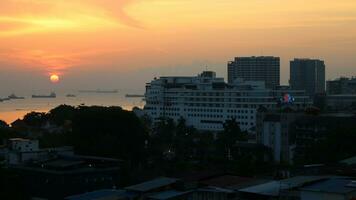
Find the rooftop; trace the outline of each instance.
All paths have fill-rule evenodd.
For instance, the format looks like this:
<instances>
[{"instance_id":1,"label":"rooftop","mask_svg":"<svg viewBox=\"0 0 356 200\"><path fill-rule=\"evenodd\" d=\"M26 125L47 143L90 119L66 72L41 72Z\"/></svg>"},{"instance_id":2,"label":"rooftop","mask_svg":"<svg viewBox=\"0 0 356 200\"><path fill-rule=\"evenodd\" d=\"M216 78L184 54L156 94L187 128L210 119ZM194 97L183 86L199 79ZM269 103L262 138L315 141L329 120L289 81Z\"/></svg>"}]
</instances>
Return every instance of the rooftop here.
<instances>
[{"instance_id":1,"label":"rooftop","mask_svg":"<svg viewBox=\"0 0 356 200\"><path fill-rule=\"evenodd\" d=\"M192 191L183 191L171 190L167 190L169 191L165 191L157 193L154 194L149 196L150 199L154 199L159 200L169 199L177 197L190 193Z\"/></svg>"},{"instance_id":2,"label":"rooftop","mask_svg":"<svg viewBox=\"0 0 356 200\"><path fill-rule=\"evenodd\" d=\"M340 163L348 165L355 165L356 163L356 156L353 157L349 158L348 158L341 161L340 162Z\"/></svg>"},{"instance_id":3,"label":"rooftop","mask_svg":"<svg viewBox=\"0 0 356 200\"><path fill-rule=\"evenodd\" d=\"M231 189L235 189L233 190L239 189L250 186L260 184L267 182L267 180L258 179L254 178L246 177L242 177L230 175L223 175L225 176L221 176L202 181L201 183L204 185L209 186L219 187Z\"/></svg>"},{"instance_id":4,"label":"rooftop","mask_svg":"<svg viewBox=\"0 0 356 200\"><path fill-rule=\"evenodd\" d=\"M233 190L224 188L216 187L208 186L210 187L208 187L197 189L198 193L199 191L202 192L207 192L222 193L234 193L235 191Z\"/></svg>"},{"instance_id":5,"label":"rooftop","mask_svg":"<svg viewBox=\"0 0 356 200\"><path fill-rule=\"evenodd\" d=\"M90 192L78 195L71 196L66 198L66 200L100 200L98 199L105 200L118 199L118 197L128 196L132 196L134 195L126 192L127 191L121 190L98 190L96 191Z\"/></svg>"},{"instance_id":6,"label":"rooftop","mask_svg":"<svg viewBox=\"0 0 356 200\"><path fill-rule=\"evenodd\" d=\"M239 190L240 192L251 193L257 194L265 196L279 196L280 192L283 190L297 188L304 186L304 185L319 181L320 181L327 178L328 177L320 176L297 176L299 177L295 177L278 181L272 181L262 184L253 186Z\"/></svg>"},{"instance_id":7,"label":"rooftop","mask_svg":"<svg viewBox=\"0 0 356 200\"><path fill-rule=\"evenodd\" d=\"M9 139L9 141L14 142L25 142L32 141L30 139L18 138L13 138Z\"/></svg>"},{"instance_id":8,"label":"rooftop","mask_svg":"<svg viewBox=\"0 0 356 200\"><path fill-rule=\"evenodd\" d=\"M305 191L317 192L326 193L347 194L351 192L356 192L356 182L348 178L333 178L331 179L316 183L313 184L302 188L303 189L300 190Z\"/></svg>"},{"instance_id":9,"label":"rooftop","mask_svg":"<svg viewBox=\"0 0 356 200\"><path fill-rule=\"evenodd\" d=\"M156 189L176 183L179 179L163 177L149 181L145 182L135 185L127 187L125 189L130 191L141 192L147 192Z\"/></svg>"}]
</instances>

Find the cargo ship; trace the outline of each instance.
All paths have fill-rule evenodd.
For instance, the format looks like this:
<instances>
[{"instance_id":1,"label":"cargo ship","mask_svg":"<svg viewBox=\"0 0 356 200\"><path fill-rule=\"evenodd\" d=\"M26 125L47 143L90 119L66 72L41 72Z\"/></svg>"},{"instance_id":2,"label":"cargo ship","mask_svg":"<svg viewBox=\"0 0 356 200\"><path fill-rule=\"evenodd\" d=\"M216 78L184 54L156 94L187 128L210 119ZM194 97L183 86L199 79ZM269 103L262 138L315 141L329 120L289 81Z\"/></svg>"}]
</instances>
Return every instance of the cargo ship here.
<instances>
[{"instance_id":1,"label":"cargo ship","mask_svg":"<svg viewBox=\"0 0 356 200\"><path fill-rule=\"evenodd\" d=\"M56 98L56 93L53 92L49 95L32 95L32 98Z\"/></svg>"},{"instance_id":2,"label":"cargo ship","mask_svg":"<svg viewBox=\"0 0 356 200\"><path fill-rule=\"evenodd\" d=\"M72 94L67 94L66 97L71 98L73 98L77 96L73 94Z\"/></svg>"},{"instance_id":3,"label":"cargo ship","mask_svg":"<svg viewBox=\"0 0 356 200\"><path fill-rule=\"evenodd\" d=\"M25 99L25 97L21 97L14 95L16 94L12 94L7 97L10 99Z\"/></svg>"}]
</instances>

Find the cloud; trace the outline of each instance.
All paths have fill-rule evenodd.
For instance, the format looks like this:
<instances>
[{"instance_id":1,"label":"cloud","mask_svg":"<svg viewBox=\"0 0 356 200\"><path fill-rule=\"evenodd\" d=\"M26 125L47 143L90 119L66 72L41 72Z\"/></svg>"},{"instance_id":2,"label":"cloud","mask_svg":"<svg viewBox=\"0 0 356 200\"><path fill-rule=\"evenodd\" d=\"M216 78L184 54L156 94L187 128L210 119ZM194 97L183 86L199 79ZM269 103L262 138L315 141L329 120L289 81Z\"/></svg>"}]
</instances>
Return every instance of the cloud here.
<instances>
[{"instance_id":1,"label":"cloud","mask_svg":"<svg viewBox=\"0 0 356 200\"><path fill-rule=\"evenodd\" d=\"M143 25L137 20L133 18L127 13L126 8L135 2L135 0L69 0L58 0L54 1L50 0L1 0L0 13L0 36L13 36L34 33L38 33L56 31L70 31L95 30L99 28L125 26L135 28L143 28Z\"/></svg>"},{"instance_id":2,"label":"cloud","mask_svg":"<svg viewBox=\"0 0 356 200\"><path fill-rule=\"evenodd\" d=\"M8 50L0 51L0 61L4 61L6 63L14 63L19 64L30 67L32 69L36 68L40 70L44 70L45 73L56 73L60 74L66 72L70 68L79 66L92 64L99 61L93 61L92 58L94 57L96 58L102 55L115 54L126 51L125 49L113 49L89 50L72 53L64 52L57 52L42 50L43 49L27 50L14 49Z\"/></svg>"}]
</instances>

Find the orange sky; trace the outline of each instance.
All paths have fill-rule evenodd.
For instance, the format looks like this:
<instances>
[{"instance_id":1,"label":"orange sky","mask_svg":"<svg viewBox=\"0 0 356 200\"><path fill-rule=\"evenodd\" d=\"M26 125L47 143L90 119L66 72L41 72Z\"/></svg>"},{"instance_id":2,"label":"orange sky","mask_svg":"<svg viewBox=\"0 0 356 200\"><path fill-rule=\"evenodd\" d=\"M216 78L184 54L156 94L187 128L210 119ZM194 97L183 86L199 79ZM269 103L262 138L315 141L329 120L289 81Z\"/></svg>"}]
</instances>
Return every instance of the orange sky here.
<instances>
[{"instance_id":1,"label":"orange sky","mask_svg":"<svg viewBox=\"0 0 356 200\"><path fill-rule=\"evenodd\" d=\"M288 61L295 57L314 57L325 59L328 69L328 78L343 75L356 75L356 0L348 0L329 1L321 0L160 0L1 0L0 7L0 74L5 72L12 76L0 77L8 83L19 83L25 79L23 73L29 73L33 80L47 79L49 74L57 73L63 76L63 85L68 78L67 87L82 87L85 81L102 81L110 85L131 83L132 87L144 87L143 83L155 76L171 74L195 74L207 66L222 76L226 75L226 62L236 56L259 55L273 55L282 57L282 82L287 83L289 70ZM109 72L112 82L105 78ZM81 81L81 85L75 86Z\"/></svg>"}]
</instances>

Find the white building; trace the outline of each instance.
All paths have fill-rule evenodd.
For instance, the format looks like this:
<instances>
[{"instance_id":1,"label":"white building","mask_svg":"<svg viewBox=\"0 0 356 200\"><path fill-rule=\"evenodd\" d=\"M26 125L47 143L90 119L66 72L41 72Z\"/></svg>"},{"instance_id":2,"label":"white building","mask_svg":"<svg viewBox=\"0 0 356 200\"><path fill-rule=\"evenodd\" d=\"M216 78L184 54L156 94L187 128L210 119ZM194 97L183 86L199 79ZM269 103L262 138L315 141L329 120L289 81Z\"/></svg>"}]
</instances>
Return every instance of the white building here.
<instances>
[{"instance_id":1,"label":"white building","mask_svg":"<svg viewBox=\"0 0 356 200\"><path fill-rule=\"evenodd\" d=\"M11 138L13 139L9 139L9 148L12 150L20 152L38 151L39 149L39 144L38 140L32 140L20 138Z\"/></svg>"},{"instance_id":2,"label":"white building","mask_svg":"<svg viewBox=\"0 0 356 200\"><path fill-rule=\"evenodd\" d=\"M182 116L186 121L187 125L192 126L200 130L205 130L218 131L223 130L223 123L227 120L234 118L237 120L242 130L251 130L255 128L256 124L256 110L262 106L268 109L276 109L287 100L294 109L303 109L307 106L311 105L311 101L304 91L300 91L285 89L266 89L263 82L253 82L255 81L244 82L240 79L236 79L233 84L226 84L223 78L217 78L215 72L206 71L195 77L164 77L156 78L146 85L146 92L145 94L146 104L144 108L146 114L155 120L165 117L171 118L177 121Z\"/></svg>"},{"instance_id":3,"label":"white building","mask_svg":"<svg viewBox=\"0 0 356 200\"><path fill-rule=\"evenodd\" d=\"M290 125L299 117L304 115L304 112L290 112L286 111L282 112L278 111L269 111L265 112L259 112L257 115L257 127L256 131L257 137L257 143L262 144L265 146L270 148L275 162L280 163L282 162L292 164L294 157L295 143L294 139L290 136Z\"/></svg>"},{"instance_id":4,"label":"white building","mask_svg":"<svg viewBox=\"0 0 356 200\"><path fill-rule=\"evenodd\" d=\"M5 151L5 156L7 164L12 165L20 165L31 161L47 159L52 155L49 154L54 153L64 155L73 155L73 148L71 147L62 147L54 148L40 149L39 146L39 142L38 140L34 140L19 138L12 138L14 139L9 139L7 147Z\"/></svg>"}]
</instances>

